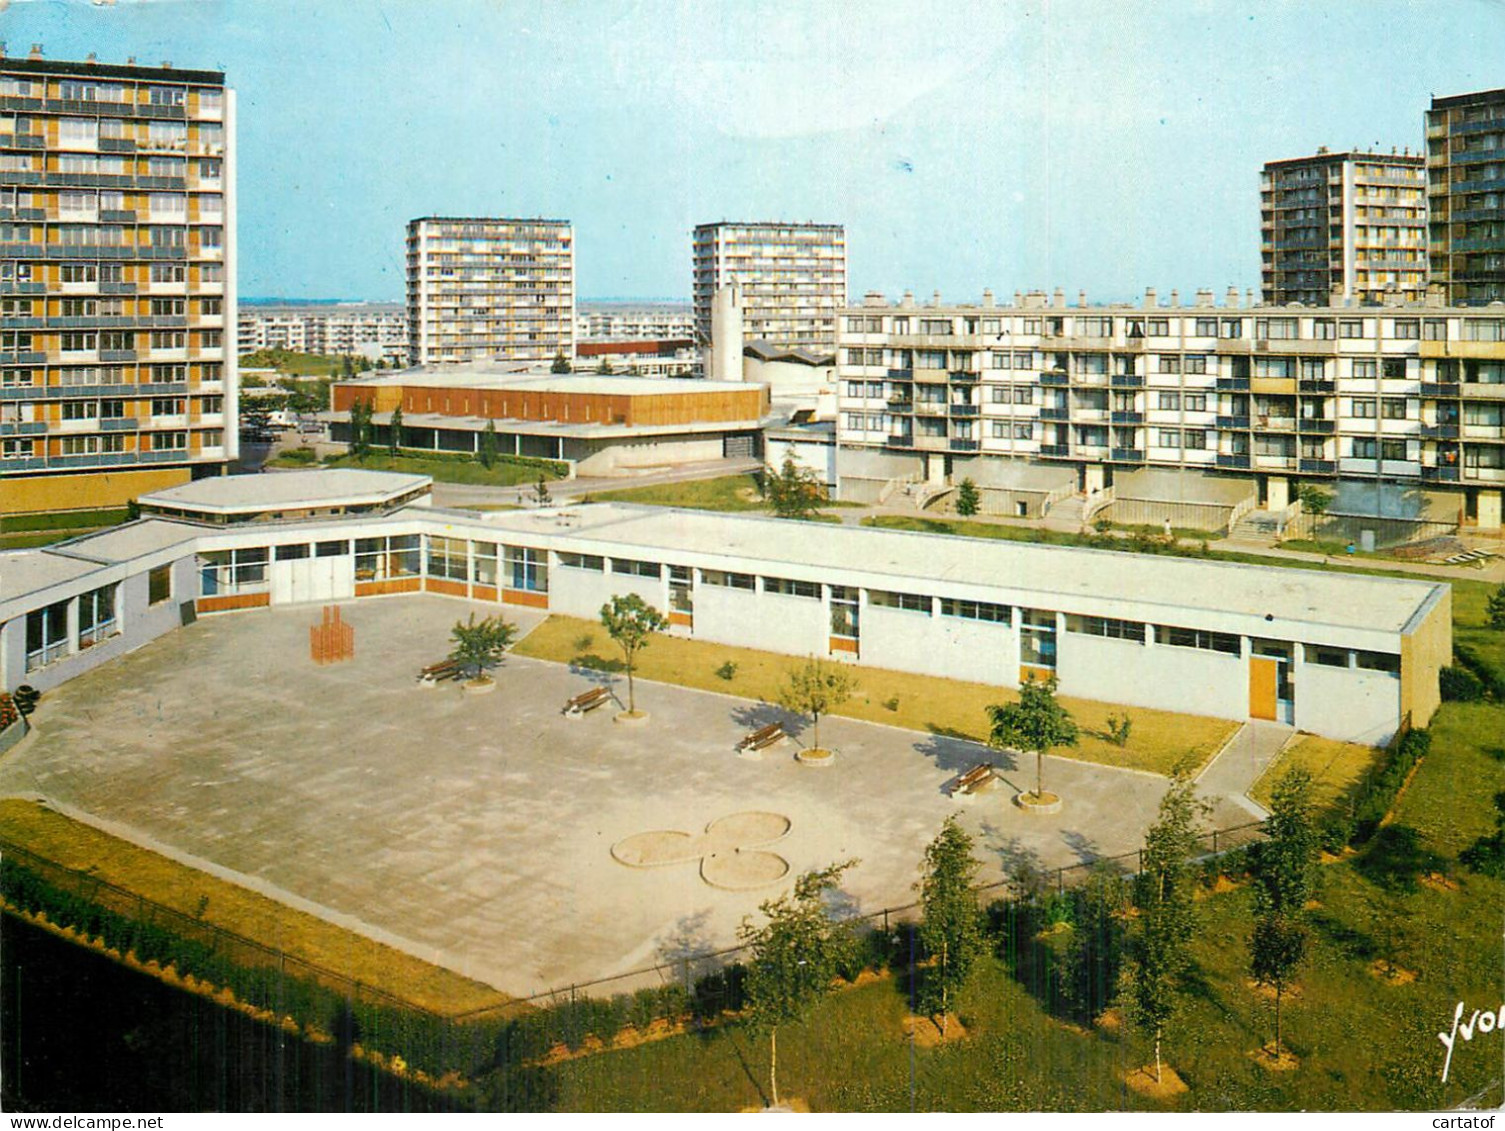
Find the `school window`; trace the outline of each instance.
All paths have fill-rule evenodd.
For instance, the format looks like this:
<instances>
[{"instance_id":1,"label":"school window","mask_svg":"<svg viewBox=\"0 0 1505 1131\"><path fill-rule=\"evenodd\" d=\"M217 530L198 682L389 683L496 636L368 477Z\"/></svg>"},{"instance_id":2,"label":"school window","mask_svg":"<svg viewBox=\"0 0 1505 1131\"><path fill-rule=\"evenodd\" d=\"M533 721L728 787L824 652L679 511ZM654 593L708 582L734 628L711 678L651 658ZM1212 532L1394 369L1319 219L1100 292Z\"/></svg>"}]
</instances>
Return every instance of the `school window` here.
<instances>
[{"instance_id":1,"label":"school window","mask_svg":"<svg viewBox=\"0 0 1505 1131\"><path fill-rule=\"evenodd\" d=\"M1011 624L1011 606L976 601L941 598L941 615L956 618L982 621L1005 625Z\"/></svg>"},{"instance_id":2,"label":"school window","mask_svg":"<svg viewBox=\"0 0 1505 1131\"><path fill-rule=\"evenodd\" d=\"M267 547L249 547L234 550L210 551L198 555L201 590L203 596L225 595L264 590L267 585L267 564L269 555Z\"/></svg>"},{"instance_id":3,"label":"school window","mask_svg":"<svg viewBox=\"0 0 1505 1131\"><path fill-rule=\"evenodd\" d=\"M819 583L774 577L763 577L763 592L768 593L812 599L819 599L821 595L821 587Z\"/></svg>"},{"instance_id":4,"label":"school window","mask_svg":"<svg viewBox=\"0 0 1505 1131\"><path fill-rule=\"evenodd\" d=\"M148 600L150 606L160 604L171 599L172 593L172 566L168 564L152 568L148 573Z\"/></svg>"},{"instance_id":5,"label":"school window","mask_svg":"<svg viewBox=\"0 0 1505 1131\"><path fill-rule=\"evenodd\" d=\"M712 570L701 570L701 580L703 584L710 586L731 588L752 591L756 588L756 576L751 574Z\"/></svg>"},{"instance_id":6,"label":"school window","mask_svg":"<svg viewBox=\"0 0 1505 1131\"><path fill-rule=\"evenodd\" d=\"M1233 655L1239 655L1241 650L1240 639L1237 635L1173 626L1155 625L1155 639L1157 644L1178 647L1191 648L1221 652Z\"/></svg>"},{"instance_id":7,"label":"school window","mask_svg":"<svg viewBox=\"0 0 1505 1131\"><path fill-rule=\"evenodd\" d=\"M1307 645L1304 652L1306 661L1316 665L1348 669L1350 655L1349 651L1345 649L1313 645Z\"/></svg>"},{"instance_id":8,"label":"school window","mask_svg":"<svg viewBox=\"0 0 1505 1131\"><path fill-rule=\"evenodd\" d=\"M1358 669L1385 672L1399 677L1400 671L1400 659L1399 655L1364 651L1356 651L1355 656L1355 665Z\"/></svg>"},{"instance_id":9,"label":"school window","mask_svg":"<svg viewBox=\"0 0 1505 1131\"><path fill-rule=\"evenodd\" d=\"M1066 619L1067 632L1144 643L1145 637L1145 623L1104 617L1068 615Z\"/></svg>"},{"instance_id":10,"label":"school window","mask_svg":"<svg viewBox=\"0 0 1505 1131\"><path fill-rule=\"evenodd\" d=\"M869 594L869 604L874 606L899 609L930 614L932 610L932 600L929 596L902 592L871 590Z\"/></svg>"},{"instance_id":11,"label":"school window","mask_svg":"<svg viewBox=\"0 0 1505 1131\"><path fill-rule=\"evenodd\" d=\"M468 572L468 545L466 540L431 536L428 540L428 562L427 573L432 577L463 582L467 580Z\"/></svg>"},{"instance_id":12,"label":"school window","mask_svg":"<svg viewBox=\"0 0 1505 1131\"><path fill-rule=\"evenodd\" d=\"M598 572L604 572L604 556L591 555L568 552L560 552L559 557L560 567Z\"/></svg>"},{"instance_id":13,"label":"school window","mask_svg":"<svg viewBox=\"0 0 1505 1131\"><path fill-rule=\"evenodd\" d=\"M546 551L523 547L507 546L505 551L506 574L510 579L510 587L517 590L548 592L548 571ZM658 576L655 564L653 576Z\"/></svg>"}]
</instances>

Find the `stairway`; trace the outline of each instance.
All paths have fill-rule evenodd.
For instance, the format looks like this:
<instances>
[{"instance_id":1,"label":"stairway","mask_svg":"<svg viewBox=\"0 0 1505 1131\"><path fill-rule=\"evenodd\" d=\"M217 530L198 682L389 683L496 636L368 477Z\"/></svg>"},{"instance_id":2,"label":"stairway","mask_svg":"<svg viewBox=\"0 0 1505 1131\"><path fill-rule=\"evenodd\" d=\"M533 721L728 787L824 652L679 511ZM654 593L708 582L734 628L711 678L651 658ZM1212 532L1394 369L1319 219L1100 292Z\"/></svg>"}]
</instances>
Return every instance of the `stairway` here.
<instances>
[{"instance_id":1,"label":"stairway","mask_svg":"<svg viewBox=\"0 0 1505 1131\"><path fill-rule=\"evenodd\" d=\"M1046 513L1043 524L1046 529L1075 533L1079 532L1083 527L1086 500L1085 496L1074 494L1054 503Z\"/></svg>"},{"instance_id":2,"label":"stairway","mask_svg":"<svg viewBox=\"0 0 1505 1131\"><path fill-rule=\"evenodd\" d=\"M1233 527L1228 536L1229 540L1269 545L1278 539L1280 531L1280 513L1263 510L1253 510L1246 513Z\"/></svg>"}]
</instances>

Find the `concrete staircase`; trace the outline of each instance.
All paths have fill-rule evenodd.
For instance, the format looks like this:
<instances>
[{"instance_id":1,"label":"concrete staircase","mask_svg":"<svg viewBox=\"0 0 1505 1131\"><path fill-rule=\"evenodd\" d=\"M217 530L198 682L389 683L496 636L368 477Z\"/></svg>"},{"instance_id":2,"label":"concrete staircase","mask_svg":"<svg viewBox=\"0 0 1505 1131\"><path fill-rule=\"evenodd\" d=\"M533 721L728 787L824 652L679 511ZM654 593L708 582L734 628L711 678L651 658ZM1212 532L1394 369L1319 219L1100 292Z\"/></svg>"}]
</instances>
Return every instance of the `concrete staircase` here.
<instances>
[{"instance_id":1,"label":"concrete staircase","mask_svg":"<svg viewBox=\"0 0 1505 1131\"><path fill-rule=\"evenodd\" d=\"M1268 546L1278 538L1280 530L1280 513L1263 510L1253 510L1248 512L1235 523L1228 536L1230 541L1253 543Z\"/></svg>"},{"instance_id":2,"label":"concrete staircase","mask_svg":"<svg viewBox=\"0 0 1505 1131\"><path fill-rule=\"evenodd\" d=\"M1082 495L1071 495L1054 503L1044 517L1043 526L1047 529L1073 533L1079 532L1083 527L1086 499Z\"/></svg>"}]
</instances>

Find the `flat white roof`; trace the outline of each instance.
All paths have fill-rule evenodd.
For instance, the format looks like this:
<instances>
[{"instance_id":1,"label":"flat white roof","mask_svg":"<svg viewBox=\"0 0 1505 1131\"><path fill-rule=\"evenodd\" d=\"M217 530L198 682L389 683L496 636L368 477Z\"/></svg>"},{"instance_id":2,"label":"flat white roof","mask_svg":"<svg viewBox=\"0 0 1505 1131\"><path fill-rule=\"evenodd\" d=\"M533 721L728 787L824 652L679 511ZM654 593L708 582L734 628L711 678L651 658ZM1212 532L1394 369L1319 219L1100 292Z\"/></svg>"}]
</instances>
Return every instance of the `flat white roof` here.
<instances>
[{"instance_id":1,"label":"flat white roof","mask_svg":"<svg viewBox=\"0 0 1505 1131\"><path fill-rule=\"evenodd\" d=\"M570 422L554 420L529 420L505 417L454 416L436 413L410 413L403 416L403 425L408 428L434 428L443 430L481 432L490 424L503 433L582 439L640 438L644 436L716 433L757 429L761 425L757 418L705 421L692 421L670 424L621 424ZM316 414L316 419L325 423L345 423L350 418L347 412L324 411ZM375 413L376 420L384 420L388 414Z\"/></svg>"},{"instance_id":2,"label":"flat white roof","mask_svg":"<svg viewBox=\"0 0 1505 1131\"><path fill-rule=\"evenodd\" d=\"M1011 590L1044 607L1070 612L1093 612L1106 601L1122 609L1101 614L1152 620L1158 615L1174 624L1177 609L1238 616L1244 623L1226 630L1261 635L1254 621L1268 624L1270 636L1280 636L1280 622L1394 634L1400 632L1443 584L1437 582L1130 553L718 513L603 503L539 512L492 512L476 518L493 531L562 535L622 548L623 556L647 556L653 549L722 559L722 569L758 572L765 566L787 566L794 577L811 568L832 574L892 576L894 589L904 589L906 579Z\"/></svg>"},{"instance_id":3,"label":"flat white roof","mask_svg":"<svg viewBox=\"0 0 1505 1131\"><path fill-rule=\"evenodd\" d=\"M377 504L432 485L432 477L348 468L304 470L207 478L140 496L138 501L142 506L216 514L231 514L294 509Z\"/></svg>"},{"instance_id":4,"label":"flat white roof","mask_svg":"<svg viewBox=\"0 0 1505 1131\"><path fill-rule=\"evenodd\" d=\"M476 365L461 365L417 368L376 377L340 381L341 386L360 387L393 386L510 389L554 393L635 396L737 391L758 388L757 383L717 381L688 378L585 374L575 375L531 374L499 363L495 366L481 363Z\"/></svg>"}]
</instances>

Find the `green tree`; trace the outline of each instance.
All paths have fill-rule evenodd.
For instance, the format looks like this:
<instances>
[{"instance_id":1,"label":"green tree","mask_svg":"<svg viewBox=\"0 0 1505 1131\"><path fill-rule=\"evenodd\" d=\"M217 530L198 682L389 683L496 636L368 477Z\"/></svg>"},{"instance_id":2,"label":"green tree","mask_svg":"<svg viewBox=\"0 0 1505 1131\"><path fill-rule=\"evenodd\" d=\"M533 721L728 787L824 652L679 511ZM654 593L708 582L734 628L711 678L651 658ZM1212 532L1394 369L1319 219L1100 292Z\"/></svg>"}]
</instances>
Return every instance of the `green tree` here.
<instances>
[{"instance_id":1,"label":"green tree","mask_svg":"<svg viewBox=\"0 0 1505 1131\"><path fill-rule=\"evenodd\" d=\"M392 411L389 422L388 446L390 455L395 458L399 455L400 450L404 445L404 430L402 409L400 403Z\"/></svg>"},{"instance_id":2,"label":"green tree","mask_svg":"<svg viewBox=\"0 0 1505 1131\"><path fill-rule=\"evenodd\" d=\"M1505 791L1495 793L1493 801L1495 809L1495 832L1482 837L1458 855L1460 862L1473 871L1505 880Z\"/></svg>"},{"instance_id":3,"label":"green tree","mask_svg":"<svg viewBox=\"0 0 1505 1131\"><path fill-rule=\"evenodd\" d=\"M563 352L556 353L551 365L551 372L554 374L568 374L572 372L572 367L570 362Z\"/></svg>"},{"instance_id":4,"label":"green tree","mask_svg":"<svg viewBox=\"0 0 1505 1131\"><path fill-rule=\"evenodd\" d=\"M1267 839L1255 847L1249 861L1254 890L1255 925L1250 940L1251 972L1257 981L1274 989L1275 1056L1281 1049L1281 1008L1283 995L1305 954L1307 945L1306 904L1311 897L1316 875L1320 837L1312 816L1311 775L1297 767L1287 772L1277 783L1272 794L1269 817L1265 827Z\"/></svg>"},{"instance_id":5,"label":"green tree","mask_svg":"<svg viewBox=\"0 0 1505 1131\"><path fill-rule=\"evenodd\" d=\"M1083 1018L1092 1020L1108 1008L1116 992L1125 949L1126 927L1122 914L1127 898L1125 878L1109 864L1101 862L1091 869L1086 880L1073 894L1072 930L1066 951L1063 990L1067 999Z\"/></svg>"},{"instance_id":6,"label":"green tree","mask_svg":"<svg viewBox=\"0 0 1505 1131\"><path fill-rule=\"evenodd\" d=\"M471 671L473 679L479 681L485 676L485 670L501 663L504 653L516 638L517 626L497 616L477 621L473 611L467 621L457 621L451 632L452 647L449 658Z\"/></svg>"},{"instance_id":7,"label":"green tree","mask_svg":"<svg viewBox=\"0 0 1505 1131\"><path fill-rule=\"evenodd\" d=\"M972 479L968 477L963 479L958 486L955 503L955 509L957 514L962 517L971 517L977 514L980 508L980 494L976 485Z\"/></svg>"},{"instance_id":8,"label":"green tree","mask_svg":"<svg viewBox=\"0 0 1505 1131\"><path fill-rule=\"evenodd\" d=\"M1134 901L1140 915L1120 983L1126 1012L1135 1025L1153 1036L1156 1081L1160 1083L1162 1072L1161 1048L1165 1032L1177 1013L1191 963L1190 946L1196 923L1191 860L1198 848L1196 823L1208 808L1196 799L1192 781L1179 772L1160 802L1157 819L1147 832L1142 855L1142 867L1134 887Z\"/></svg>"},{"instance_id":9,"label":"green tree","mask_svg":"<svg viewBox=\"0 0 1505 1131\"><path fill-rule=\"evenodd\" d=\"M350 426L351 434L349 446L350 454L358 461L364 460L370 449L371 431L371 407L368 401L358 398L352 402L350 409Z\"/></svg>"},{"instance_id":10,"label":"green tree","mask_svg":"<svg viewBox=\"0 0 1505 1131\"><path fill-rule=\"evenodd\" d=\"M498 442L494 422L488 419L479 437L478 444L477 458L484 468L490 470L496 465L498 458Z\"/></svg>"},{"instance_id":11,"label":"green tree","mask_svg":"<svg viewBox=\"0 0 1505 1131\"><path fill-rule=\"evenodd\" d=\"M803 874L795 882L793 894L759 904L766 923L759 927L745 918L739 930L739 939L750 951L744 985L748 1006L748 1018L756 1029L767 1032L770 1040L770 1095L772 1105L778 1106L777 1055L777 1034L779 1027L800 1021L828 991L852 945L850 925L833 920L827 905L826 894L836 889L843 873L858 863L855 859Z\"/></svg>"},{"instance_id":12,"label":"green tree","mask_svg":"<svg viewBox=\"0 0 1505 1131\"><path fill-rule=\"evenodd\" d=\"M812 751L822 750L819 740L819 721L821 716L829 713L847 701L855 689L855 680L845 666L810 656L804 663L789 671L779 693L779 701L782 706L798 715L808 715L812 721Z\"/></svg>"},{"instance_id":13,"label":"green tree","mask_svg":"<svg viewBox=\"0 0 1505 1131\"><path fill-rule=\"evenodd\" d=\"M1313 484L1303 483L1297 488L1297 498L1304 512L1316 517L1323 515L1334 500L1334 493L1322 489Z\"/></svg>"},{"instance_id":14,"label":"green tree","mask_svg":"<svg viewBox=\"0 0 1505 1131\"><path fill-rule=\"evenodd\" d=\"M548 489L544 475L540 473L534 488L533 494L535 503L540 507L549 505L552 501L552 497Z\"/></svg>"},{"instance_id":15,"label":"green tree","mask_svg":"<svg viewBox=\"0 0 1505 1131\"><path fill-rule=\"evenodd\" d=\"M979 866L973 855L973 838L959 826L954 815L946 819L939 834L926 848L920 889L921 907L920 939L933 964L919 984L921 1006L931 1018L939 1016L942 1037L946 1034L950 1002L965 984L986 946L974 884Z\"/></svg>"},{"instance_id":16,"label":"green tree","mask_svg":"<svg viewBox=\"0 0 1505 1131\"><path fill-rule=\"evenodd\" d=\"M987 710L991 723L989 745L1000 749L1009 748L1037 753L1037 776L1035 798L1043 799L1043 758L1050 749L1057 746L1076 746L1079 738L1077 725L1071 715L1055 698L1057 678L1053 675L1044 681L1029 678L1020 686L1018 702L1004 705L989 705Z\"/></svg>"},{"instance_id":17,"label":"green tree","mask_svg":"<svg viewBox=\"0 0 1505 1131\"><path fill-rule=\"evenodd\" d=\"M814 515L826 498L825 488L814 471L796 462L792 455L786 455L780 469L766 468L764 472L764 495L776 516L782 518L807 519Z\"/></svg>"},{"instance_id":18,"label":"green tree","mask_svg":"<svg viewBox=\"0 0 1505 1131\"><path fill-rule=\"evenodd\" d=\"M595 372L601 375L610 375L614 373L613 367L608 357L603 356Z\"/></svg>"},{"instance_id":19,"label":"green tree","mask_svg":"<svg viewBox=\"0 0 1505 1131\"><path fill-rule=\"evenodd\" d=\"M1489 627L1495 630L1505 630L1505 584L1501 584L1492 592L1487 601L1486 608L1486 616Z\"/></svg>"},{"instance_id":20,"label":"green tree","mask_svg":"<svg viewBox=\"0 0 1505 1131\"><path fill-rule=\"evenodd\" d=\"M601 624L623 652L629 692L628 714L636 715L634 679L636 654L649 643L653 634L664 631L668 625L667 618L635 592L623 595L615 595L600 609Z\"/></svg>"}]
</instances>

